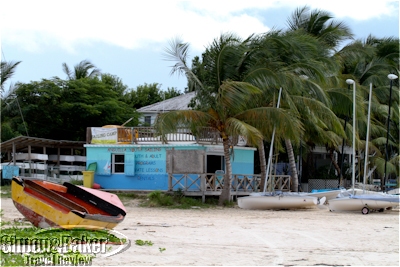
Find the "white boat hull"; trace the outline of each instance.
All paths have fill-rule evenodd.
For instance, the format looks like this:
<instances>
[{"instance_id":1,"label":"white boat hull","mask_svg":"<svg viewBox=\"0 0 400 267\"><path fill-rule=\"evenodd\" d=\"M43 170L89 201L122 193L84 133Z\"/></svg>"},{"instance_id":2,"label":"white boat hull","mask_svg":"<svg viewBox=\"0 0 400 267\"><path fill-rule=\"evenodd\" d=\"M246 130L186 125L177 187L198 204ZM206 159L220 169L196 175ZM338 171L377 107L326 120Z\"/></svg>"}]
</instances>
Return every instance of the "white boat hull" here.
<instances>
[{"instance_id":1,"label":"white boat hull","mask_svg":"<svg viewBox=\"0 0 400 267\"><path fill-rule=\"evenodd\" d=\"M294 209L305 208L315 206L318 204L318 198L310 196L302 195L250 195L250 196L238 198L238 207L245 209L261 210L276 209Z\"/></svg>"},{"instance_id":2,"label":"white boat hull","mask_svg":"<svg viewBox=\"0 0 400 267\"><path fill-rule=\"evenodd\" d=\"M343 192L343 189L337 189L339 190L334 190L319 192L311 193L307 193L306 195L315 197L319 198L326 197L327 202L328 201L337 197L339 193Z\"/></svg>"},{"instance_id":3,"label":"white boat hull","mask_svg":"<svg viewBox=\"0 0 400 267\"><path fill-rule=\"evenodd\" d=\"M372 210L377 210L396 207L399 206L399 196L384 196L380 194L375 195L369 194L364 195L340 197L332 199L328 202L330 212L331 211L362 211L364 207Z\"/></svg>"}]
</instances>

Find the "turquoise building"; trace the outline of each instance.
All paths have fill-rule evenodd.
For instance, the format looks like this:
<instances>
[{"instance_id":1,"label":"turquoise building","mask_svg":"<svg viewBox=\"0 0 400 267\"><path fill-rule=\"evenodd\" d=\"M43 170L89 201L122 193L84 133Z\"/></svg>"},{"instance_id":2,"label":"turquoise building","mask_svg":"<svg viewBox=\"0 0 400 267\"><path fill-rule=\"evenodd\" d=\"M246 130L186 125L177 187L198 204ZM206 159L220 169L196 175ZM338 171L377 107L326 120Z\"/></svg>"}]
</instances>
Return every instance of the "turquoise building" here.
<instances>
[{"instance_id":1,"label":"turquoise building","mask_svg":"<svg viewBox=\"0 0 400 267\"><path fill-rule=\"evenodd\" d=\"M84 145L86 149L86 165L88 166L92 163L96 163L96 169L94 173L94 183L99 184L102 188L112 190L141 190L145 191L149 190L169 190L168 180L169 174L178 177L182 174L196 176L202 174L214 174L218 171L225 171L225 163L222 145L207 145L190 142L186 143L180 142L173 144L88 144ZM234 146L231 155L232 170L233 174L241 174L252 175L254 172L254 154L255 148ZM191 185L195 191L198 186L196 183ZM179 186L174 186L174 190L178 190Z\"/></svg>"}]
</instances>

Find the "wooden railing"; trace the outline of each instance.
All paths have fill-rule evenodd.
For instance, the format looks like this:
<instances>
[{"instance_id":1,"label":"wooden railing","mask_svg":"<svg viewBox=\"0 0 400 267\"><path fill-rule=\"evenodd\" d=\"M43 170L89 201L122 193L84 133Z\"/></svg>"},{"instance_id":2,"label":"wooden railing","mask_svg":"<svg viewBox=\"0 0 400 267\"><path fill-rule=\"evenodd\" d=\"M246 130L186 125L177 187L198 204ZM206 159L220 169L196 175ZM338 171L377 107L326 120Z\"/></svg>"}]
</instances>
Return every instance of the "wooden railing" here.
<instances>
[{"instance_id":1,"label":"wooden railing","mask_svg":"<svg viewBox=\"0 0 400 267\"><path fill-rule=\"evenodd\" d=\"M163 135L157 135L156 131L154 127L117 127L117 143L122 144L126 144L146 142L161 142L164 144L170 142L195 142L199 143L204 142L214 144L222 143L222 139L219 134L218 131L213 128L209 127L203 127L198 129L194 134L190 129L182 127L177 129L176 133L171 133ZM87 134L86 141L89 145L92 140L91 127L87 127Z\"/></svg>"},{"instance_id":2,"label":"wooden railing","mask_svg":"<svg viewBox=\"0 0 400 267\"><path fill-rule=\"evenodd\" d=\"M181 190L186 195L200 196L211 195L219 195L224 187L223 174L221 175L213 173L191 174L182 174L168 173L168 191L174 191ZM234 174L231 178L231 195L248 195L253 192L262 192L264 188L260 188L261 176L252 174L251 175L245 174ZM269 189L285 191L290 191L290 175L272 175L269 179Z\"/></svg>"}]
</instances>

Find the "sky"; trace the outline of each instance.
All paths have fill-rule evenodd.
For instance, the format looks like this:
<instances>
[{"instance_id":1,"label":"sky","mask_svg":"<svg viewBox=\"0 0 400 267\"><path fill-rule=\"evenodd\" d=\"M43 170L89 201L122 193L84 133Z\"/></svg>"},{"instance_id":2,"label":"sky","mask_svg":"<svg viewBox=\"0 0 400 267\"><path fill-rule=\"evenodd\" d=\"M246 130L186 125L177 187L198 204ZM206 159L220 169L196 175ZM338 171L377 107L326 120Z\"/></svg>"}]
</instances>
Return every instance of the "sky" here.
<instances>
[{"instance_id":1,"label":"sky","mask_svg":"<svg viewBox=\"0 0 400 267\"><path fill-rule=\"evenodd\" d=\"M318 9L330 12L335 20L344 22L353 31L355 38L365 40L370 34L378 38L389 37L399 38L399 1L387 0L368 1L364 0L331 1L325 0L195 0L188 1L172 0L56 0L19 0L3 1L1 5L0 14L1 61L22 61L18 66L14 75L5 87L17 82L27 83L57 76L63 79L67 78L61 67L64 62L71 68L83 60L88 60L103 72L118 76L129 89L135 89L140 85L158 83L162 91L172 87L183 93L187 83L185 76L176 74L171 75L171 66L175 63L165 60L165 50L172 39L179 38L190 44L189 57L200 56L207 46L222 33L232 32L244 38L252 34L260 34L275 29L287 29L287 20L297 8L308 6L312 9Z\"/></svg>"}]
</instances>

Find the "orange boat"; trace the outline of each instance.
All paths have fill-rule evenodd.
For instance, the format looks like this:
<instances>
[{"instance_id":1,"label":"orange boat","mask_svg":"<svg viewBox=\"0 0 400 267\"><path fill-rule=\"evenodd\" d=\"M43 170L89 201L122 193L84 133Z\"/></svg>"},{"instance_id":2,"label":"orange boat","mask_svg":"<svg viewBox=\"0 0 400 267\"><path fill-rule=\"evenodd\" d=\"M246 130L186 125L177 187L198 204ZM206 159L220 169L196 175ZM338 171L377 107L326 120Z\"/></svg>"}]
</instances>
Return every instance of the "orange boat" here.
<instances>
[{"instance_id":1,"label":"orange boat","mask_svg":"<svg viewBox=\"0 0 400 267\"><path fill-rule=\"evenodd\" d=\"M111 193L76 185L66 182L62 185L42 180L17 177L13 177L11 185L12 197L15 206L24 216L28 220L33 224L38 227L44 228L53 227L69 229L74 228L99 229L112 229L119 223L123 221L126 215L126 211L124 206L117 195Z\"/></svg>"}]
</instances>

